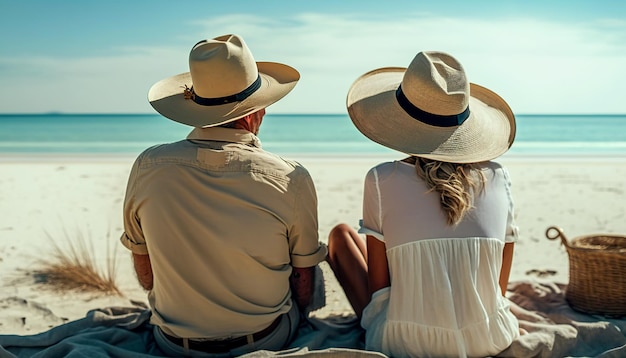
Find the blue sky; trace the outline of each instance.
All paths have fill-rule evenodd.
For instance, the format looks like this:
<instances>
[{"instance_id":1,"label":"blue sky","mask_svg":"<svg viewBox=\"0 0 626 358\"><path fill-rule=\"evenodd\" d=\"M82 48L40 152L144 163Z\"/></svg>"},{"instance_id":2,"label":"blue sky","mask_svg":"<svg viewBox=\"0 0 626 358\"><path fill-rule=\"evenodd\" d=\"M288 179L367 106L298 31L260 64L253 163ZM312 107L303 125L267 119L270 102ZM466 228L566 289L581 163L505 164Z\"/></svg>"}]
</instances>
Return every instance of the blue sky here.
<instances>
[{"instance_id":1,"label":"blue sky","mask_svg":"<svg viewBox=\"0 0 626 358\"><path fill-rule=\"evenodd\" d=\"M0 0L0 113L35 113L55 111L74 113L154 113L146 99L148 88L160 79L188 70L187 61L190 48L199 40L229 33L242 35L258 61L275 61L290 64L301 72L301 81L290 95L268 109L268 113L345 113L345 96L352 82L360 75L375 68L389 66L407 66L418 51L438 50L450 53L462 62L471 81L490 88L503 96L517 114L548 113L626 113L626 0L594 0L406 1L331 1L271 1L154 0L62 1Z\"/></svg>"}]
</instances>

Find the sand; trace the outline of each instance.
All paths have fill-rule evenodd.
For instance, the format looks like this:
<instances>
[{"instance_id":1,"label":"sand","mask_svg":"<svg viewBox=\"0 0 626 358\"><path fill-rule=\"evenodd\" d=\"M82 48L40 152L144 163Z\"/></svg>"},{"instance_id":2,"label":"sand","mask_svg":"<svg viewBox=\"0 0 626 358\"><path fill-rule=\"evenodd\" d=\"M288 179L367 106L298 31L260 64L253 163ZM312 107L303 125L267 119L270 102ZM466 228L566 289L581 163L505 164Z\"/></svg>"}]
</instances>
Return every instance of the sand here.
<instances>
[{"instance_id":1,"label":"sand","mask_svg":"<svg viewBox=\"0 0 626 358\"><path fill-rule=\"evenodd\" d=\"M70 320L82 318L89 309L118 305L130 305L134 302L146 302L146 295L137 282L131 265L130 254L117 242L122 230L122 205L127 177L134 158L122 156L114 157L60 157L0 156L0 334L33 334ZM558 241L549 241L545 235L546 228L553 225L560 226L570 240L578 236L599 233L626 234L626 157L597 158L549 157L505 157L500 160L510 171L521 236L515 250L511 281L528 280L545 280L567 284L569 259L565 250ZM319 200L319 233L322 242L335 224L343 222L356 226L361 215L362 181L368 169L379 162L402 157L386 155L378 157L335 158L331 157L294 157L308 168L315 181ZM53 241L62 247L78 235L84 235L93 245L98 264L104 267L107 259L114 257L117 263L116 279L124 296L109 296L91 293L57 292L38 282L33 272L39 265L38 260L49 258ZM326 264L321 263L327 279L327 306L315 314L349 316L352 311Z\"/></svg>"}]
</instances>

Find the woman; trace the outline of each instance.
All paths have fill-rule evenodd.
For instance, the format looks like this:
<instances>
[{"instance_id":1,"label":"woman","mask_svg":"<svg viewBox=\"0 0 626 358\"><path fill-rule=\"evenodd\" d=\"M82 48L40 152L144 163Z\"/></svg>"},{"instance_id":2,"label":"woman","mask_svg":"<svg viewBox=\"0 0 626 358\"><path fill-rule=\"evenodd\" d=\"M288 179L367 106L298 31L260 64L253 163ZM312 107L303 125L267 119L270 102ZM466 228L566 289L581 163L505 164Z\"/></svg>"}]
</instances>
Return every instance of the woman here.
<instances>
[{"instance_id":1,"label":"woman","mask_svg":"<svg viewBox=\"0 0 626 358\"><path fill-rule=\"evenodd\" d=\"M517 231L514 221L509 178L505 169L491 160L507 151L515 138L515 117L504 100L492 91L469 82L460 63L450 55L439 52L420 52L407 68L382 68L367 73L355 81L348 94L347 103L349 115L357 128L371 140L409 155L405 160L378 164L368 172L365 182L363 212L360 233L366 234L366 242L346 224L335 227L329 235L329 262L366 332L366 348L379 351L394 357L461 356L484 356L496 354L508 347L519 334L518 320L510 313L508 300L504 296L509 275Z\"/></svg>"}]
</instances>

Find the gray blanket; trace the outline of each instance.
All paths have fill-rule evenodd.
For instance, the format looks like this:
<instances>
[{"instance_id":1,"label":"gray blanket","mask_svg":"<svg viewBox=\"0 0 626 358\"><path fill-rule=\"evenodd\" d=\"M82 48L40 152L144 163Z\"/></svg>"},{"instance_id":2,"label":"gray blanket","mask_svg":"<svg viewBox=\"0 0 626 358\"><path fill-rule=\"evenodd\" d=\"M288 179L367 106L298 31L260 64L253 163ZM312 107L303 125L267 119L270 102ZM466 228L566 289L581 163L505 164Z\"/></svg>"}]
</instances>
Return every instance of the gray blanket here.
<instances>
[{"instance_id":1,"label":"gray blanket","mask_svg":"<svg viewBox=\"0 0 626 358\"><path fill-rule=\"evenodd\" d=\"M506 350L500 353L498 357L626 357L626 319L612 319L600 316L590 316L572 310L565 300L564 287L560 285L524 281L510 284L509 288L513 311L520 321L520 326L530 332L518 339ZM113 307L89 311L84 318L61 325L39 334L26 336L12 335L0 335L0 357L150 357L163 355L155 344L149 319L150 312L142 307ZM319 319L314 317L302 323L297 336L288 349L280 352L260 351L249 354L245 358L308 356L356 357L384 357L381 353L363 351L362 331L356 320Z\"/></svg>"},{"instance_id":2,"label":"gray blanket","mask_svg":"<svg viewBox=\"0 0 626 358\"><path fill-rule=\"evenodd\" d=\"M520 327L525 329L530 333L520 337L506 350L497 355L503 357L626 357L626 317L619 319L613 319L601 316L594 316L581 313L574 310L570 307L565 299L565 285L546 283L524 282L511 283L508 288L510 294L509 298L513 302L512 311L520 321Z\"/></svg>"}]
</instances>

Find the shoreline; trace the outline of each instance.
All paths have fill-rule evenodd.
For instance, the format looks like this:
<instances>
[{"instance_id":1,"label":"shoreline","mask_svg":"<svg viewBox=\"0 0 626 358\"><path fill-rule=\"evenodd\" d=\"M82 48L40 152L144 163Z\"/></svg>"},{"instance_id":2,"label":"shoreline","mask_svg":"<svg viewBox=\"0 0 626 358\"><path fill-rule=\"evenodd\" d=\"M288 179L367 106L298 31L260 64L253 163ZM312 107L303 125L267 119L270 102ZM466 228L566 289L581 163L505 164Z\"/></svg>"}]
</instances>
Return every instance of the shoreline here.
<instances>
[{"instance_id":1,"label":"shoreline","mask_svg":"<svg viewBox=\"0 0 626 358\"><path fill-rule=\"evenodd\" d=\"M23 152L0 152L0 163L15 163L22 161L27 163L38 162L70 161L73 160L80 162L93 160L98 161L108 161L115 162L129 160L133 160L141 153L118 152L100 152L78 153L69 152L49 153ZM573 153L514 153L508 152L494 160L498 162L538 160L541 161L553 161L557 160L568 161L599 161L603 162L610 161L626 161L626 151L624 152L598 153L589 152ZM346 160L369 161L373 159L386 160L402 159L407 156L402 153L393 151L387 152L359 154L360 153L294 153L279 153L273 150L272 153L288 159L303 158L310 160L324 160L341 161Z\"/></svg>"},{"instance_id":2,"label":"shoreline","mask_svg":"<svg viewBox=\"0 0 626 358\"><path fill-rule=\"evenodd\" d=\"M122 205L128 175L135 155L25 155L9 156L0 153L0 215L3 219L0 225L0 302L4 308L0 310L0 333L23 334L35 333L70 320L82 318L89 309L114 305L130 305L132 301L147 302L146 294L139 286L133 273L130 255L117 241L122 230ZM567 253L560 243L546 239L545 231L550 225L560 226L570 241L579 236L600 233L615 233L626 236L626 165L626 156L597 157L592 155L581 157L513 156L507 154L497 160L508 168L511 176L517 223L520 228L520 241L516 244L510 281L531 280L567 283L569 263ZM83 233L95 244L98 263L106 263L107 244L116 248L118 268L117 280L126 297L114 297L72 292L58 293L43 289L35 281L31 273L37 259L45 258L50 244L47 233L62 243L67 240L68 232L71 237ZM355 227L361 217L362 188L365 175L372 166L384 161L403 159L401 152L371 156L284 156L300 162L308 169L315 183L318 195L319 237L325 243L332 226L343 222ZM327 305L316 314L348 316L352 310L326 263L321 263L326 279Z\"/></svg>"}]
</instances>

